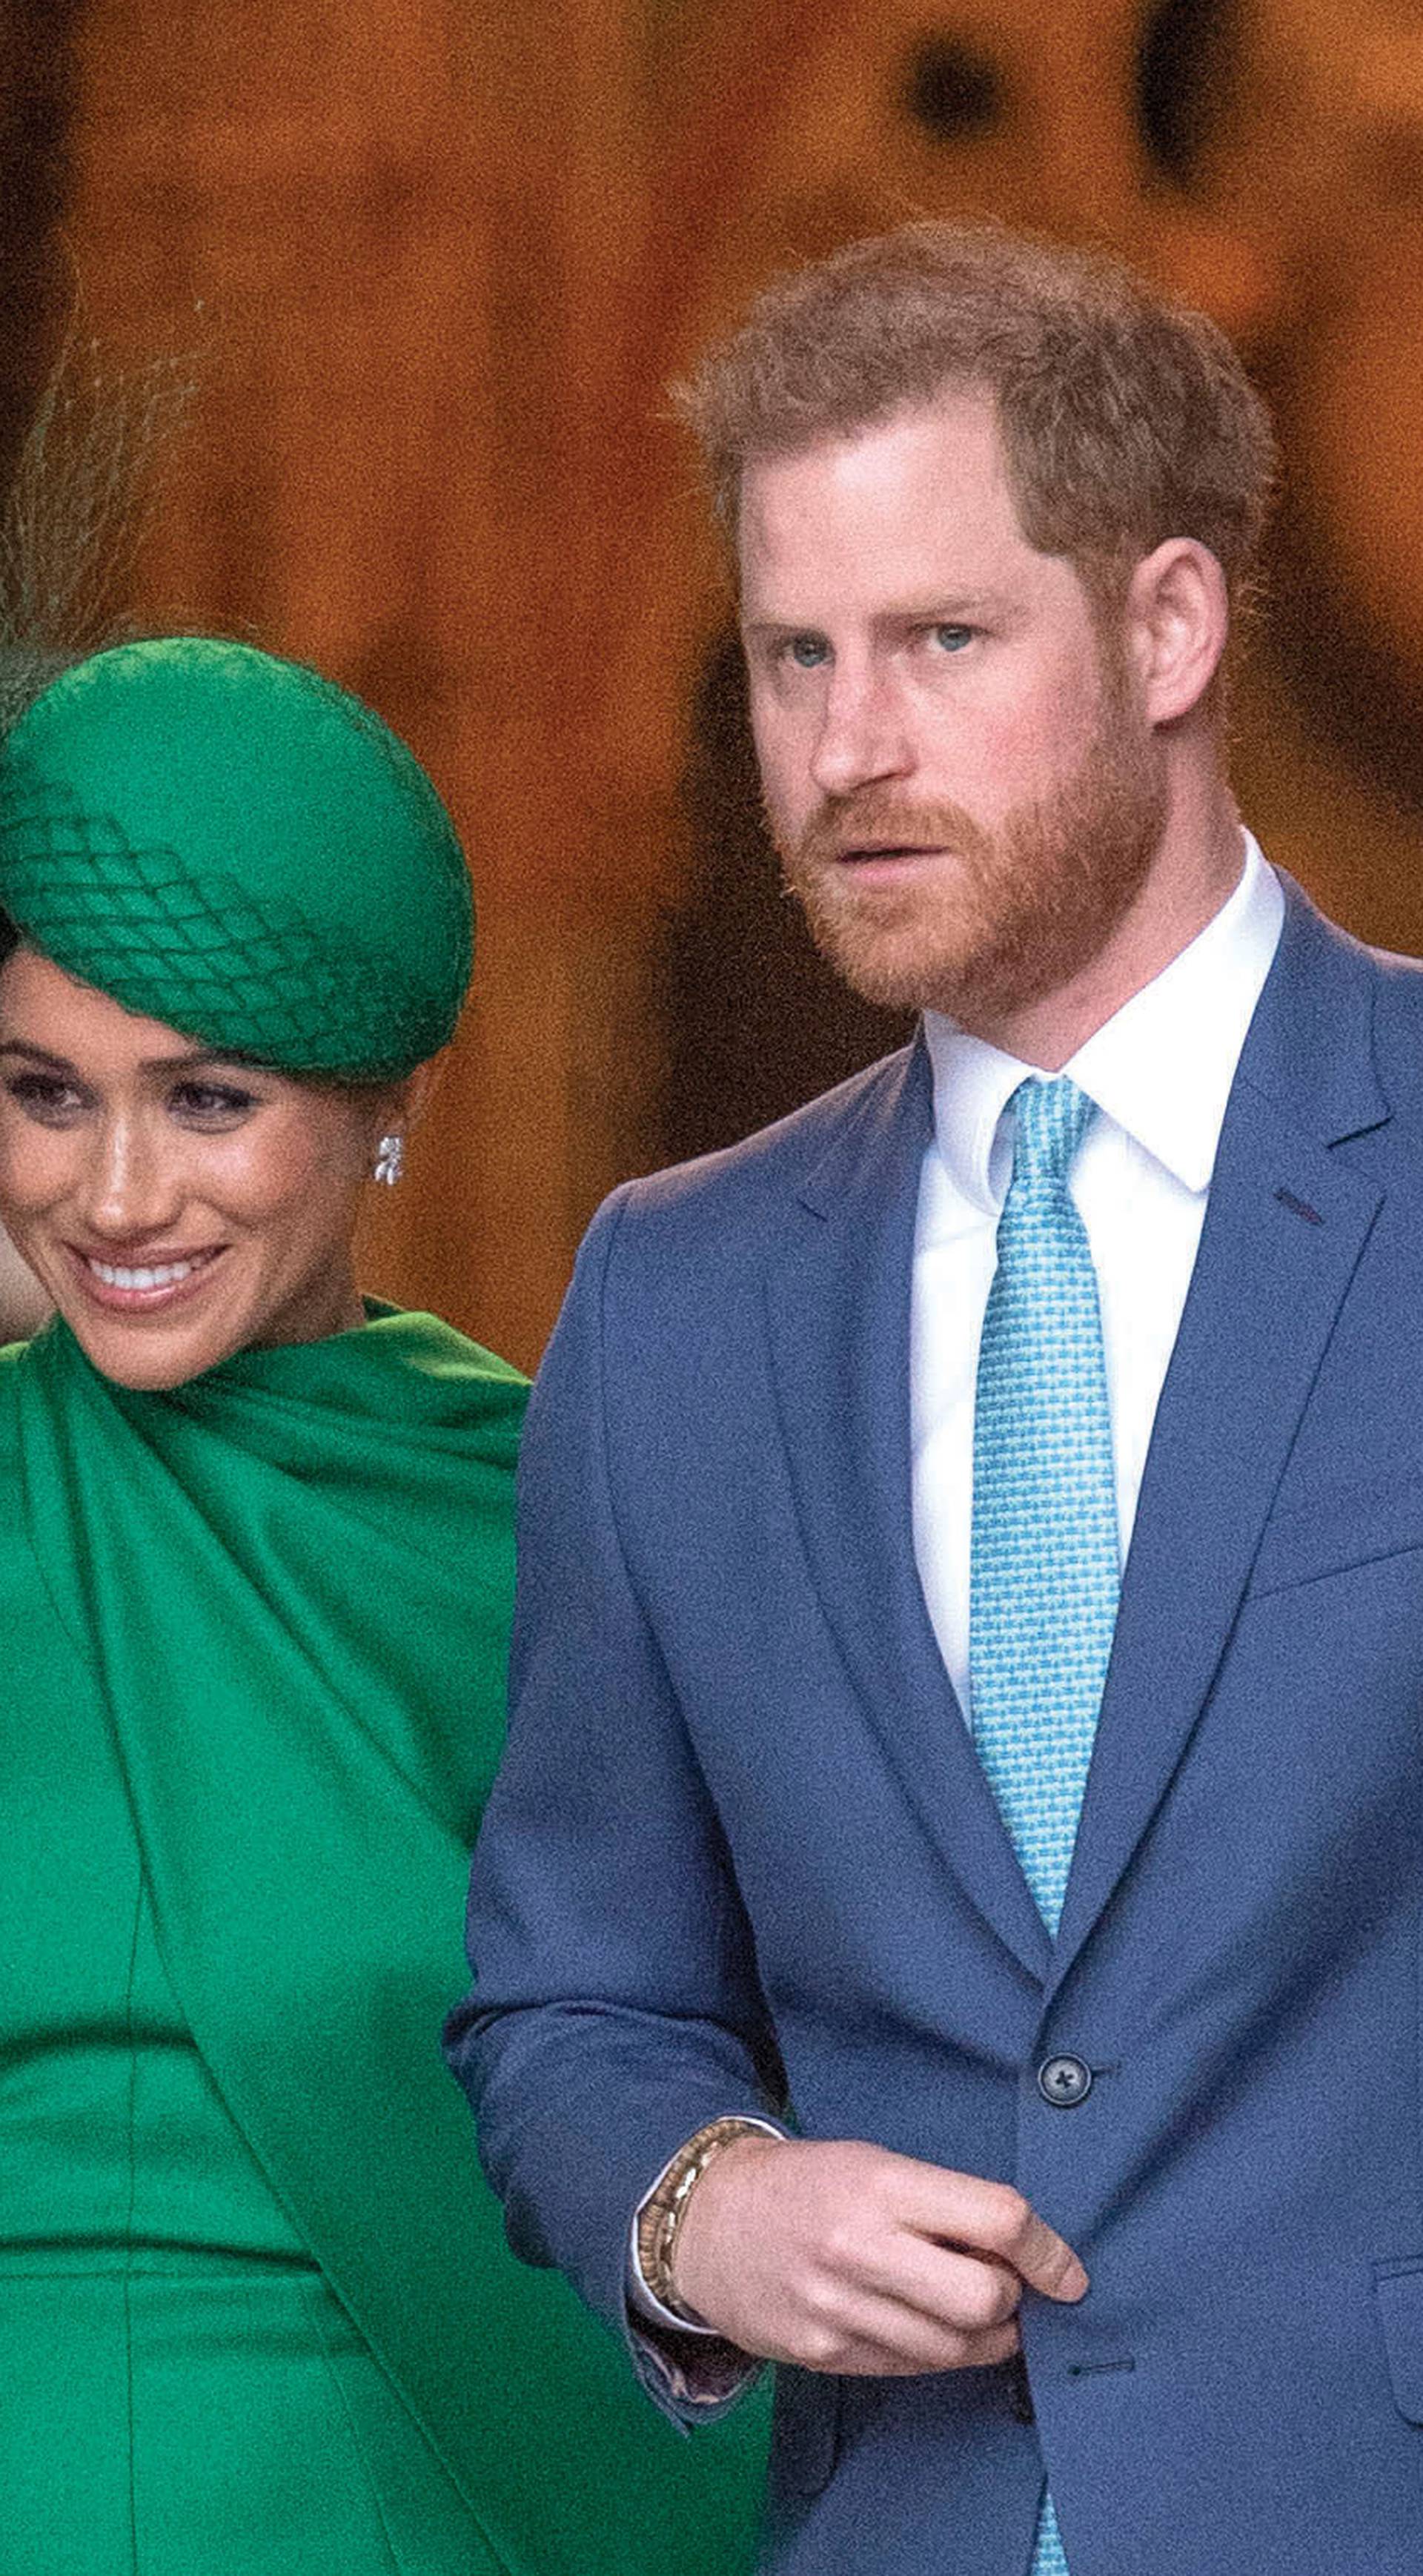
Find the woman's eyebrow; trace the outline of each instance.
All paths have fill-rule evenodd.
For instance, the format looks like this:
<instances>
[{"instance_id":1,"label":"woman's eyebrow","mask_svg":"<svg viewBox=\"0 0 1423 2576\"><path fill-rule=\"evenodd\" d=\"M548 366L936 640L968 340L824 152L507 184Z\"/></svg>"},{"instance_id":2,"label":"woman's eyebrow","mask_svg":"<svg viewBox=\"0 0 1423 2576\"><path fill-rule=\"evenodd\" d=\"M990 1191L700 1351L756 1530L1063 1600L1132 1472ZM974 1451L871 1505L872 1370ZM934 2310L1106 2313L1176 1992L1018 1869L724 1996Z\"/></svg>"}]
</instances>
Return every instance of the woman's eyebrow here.
<instances>
[{"instance_id":1,"label":"woman's eyebrow","mask_svg":"<svg viewBox=\"0 0 1423 2576\"><path fill-rule=\"evenodd\" d=\"M249 1072L254 1069L243 1059L208 1049L143 1060L139 1069L146 1074L183 1071L212 1066L224 1066ZM12 1038L0 1041L0 1055L19 1055L58 1071L74 1074L78 1070L71 1061L52 1051L24 1039Z\"/></svg>"},{"instance_id":2,"label":"woman's eyebrow","mask_svg":"<svg viewBox=\"0 0 1423 2576\"><path fill-rule=\"evenodd\" d=\"M54 1069L72 1073L76 1069L67 1059L23 1039L9 1039L0 1042L0 1055L17 1054L41 1063Z\"/></svg>"}]
</instances>

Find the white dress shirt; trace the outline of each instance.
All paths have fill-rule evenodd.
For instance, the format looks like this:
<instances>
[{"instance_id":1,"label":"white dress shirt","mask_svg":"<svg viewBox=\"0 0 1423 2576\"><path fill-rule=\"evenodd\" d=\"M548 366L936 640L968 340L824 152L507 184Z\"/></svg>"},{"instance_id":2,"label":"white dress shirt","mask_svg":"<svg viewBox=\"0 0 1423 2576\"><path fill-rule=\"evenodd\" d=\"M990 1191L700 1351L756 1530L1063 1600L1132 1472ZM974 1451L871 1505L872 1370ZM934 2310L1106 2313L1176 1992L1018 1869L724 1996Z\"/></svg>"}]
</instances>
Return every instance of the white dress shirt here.
<instances>
[{"instance_id":1,"label":"white dress shirt","mask_svg":"<svg viewBox=\"0 0 1423 2576\"><path fill-rule=\"evenodd\" d=\"M1250 1021L1278 944L1284 909L1282 890L1247 833L1242 874L1230 898L1194 940L1094 1033L1062 1070L1097 1104L1068 1181L1087 1234L1097 1276L1112 1432L1122 1563L1126 1558L1154 1418L1194 1266L1227 1098ZM1007 1101L1034 1069L930 1012L924 1023L934 1078L934 1134L922 1165L911 1295L911 1402L914 1546L923 1591L945 1666L971 1724L968 1666L973 1423L979 1340L996 1261L996 1228L1012 1170L1013 1124Z\"/></svg>"}]
</instances>

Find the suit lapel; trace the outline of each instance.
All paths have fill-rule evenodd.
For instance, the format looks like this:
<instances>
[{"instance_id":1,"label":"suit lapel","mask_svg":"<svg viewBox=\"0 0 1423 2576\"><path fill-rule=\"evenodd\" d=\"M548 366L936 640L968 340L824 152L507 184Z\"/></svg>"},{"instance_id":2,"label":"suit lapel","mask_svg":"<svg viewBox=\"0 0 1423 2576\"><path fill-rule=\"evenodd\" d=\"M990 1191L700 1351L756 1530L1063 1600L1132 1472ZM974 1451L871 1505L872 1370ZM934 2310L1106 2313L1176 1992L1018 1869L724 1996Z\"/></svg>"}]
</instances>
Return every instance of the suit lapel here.
<instances>
[{"instance_id":1,"label":"suit lapel","mask_svg":"<svg viewBox=\"0 0 1423 2576\"><path fill-rule=\"evenodd\" d=\"M1157 1414L1123 1586L1114 1647L1052 1972L1059 1985L1128 1866L1189 1740L1218 1668L1279 1479L1332 1328L1380 1203L1379 1188L1329 1150L1388 1116L1373 1069L1369 962L1290 890L1284 934L1231 1090L1195 1272Z\"/></svg>"},{"instance_id":2,"label":"suit lapel","mask_svg":"<svg viewBox=\"0 0 1423 2576\"><path fill-rule=\"evenodd\" d=\"M802 1535L822 1609L884 1759L897 1774L906 1800L960 1883L1020 1963L1039 1979L1047 1972L1049 1943L989 1790L940 1656L920 1586L913 1548L909 1376L910 1295L920 1169L932 1122L932 1086L923 1039L870 1083L792 1208L790 1224L767 1269L767 1296L775 1383Z\"/></svg>"}]
</instances>

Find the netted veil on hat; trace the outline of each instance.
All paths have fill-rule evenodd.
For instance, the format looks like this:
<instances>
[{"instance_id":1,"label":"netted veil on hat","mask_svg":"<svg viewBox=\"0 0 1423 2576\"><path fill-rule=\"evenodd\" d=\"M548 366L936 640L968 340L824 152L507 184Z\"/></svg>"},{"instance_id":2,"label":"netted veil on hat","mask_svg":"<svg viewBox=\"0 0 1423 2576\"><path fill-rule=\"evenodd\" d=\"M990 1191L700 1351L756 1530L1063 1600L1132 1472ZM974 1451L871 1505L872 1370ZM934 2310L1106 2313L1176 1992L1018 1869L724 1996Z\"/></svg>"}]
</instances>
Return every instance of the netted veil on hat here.
<instances>
[{"instance_id":1,"label":"netted veil on hat","mask_svg":"<svg viewBox=\"0 0 1423 2576\"><path fill-rule=\"evenodd\" d=\"M376 1080L401 1076L451 1037L470 976L474 908L454 824L412 753L368 707L315 672L240 643L188 637L143 640L100 651L59 672L19 717L0 746L0 908L17 934L60 968L123 1004L219 1049L293 1072Z\"/></svg>"}]
</instances>

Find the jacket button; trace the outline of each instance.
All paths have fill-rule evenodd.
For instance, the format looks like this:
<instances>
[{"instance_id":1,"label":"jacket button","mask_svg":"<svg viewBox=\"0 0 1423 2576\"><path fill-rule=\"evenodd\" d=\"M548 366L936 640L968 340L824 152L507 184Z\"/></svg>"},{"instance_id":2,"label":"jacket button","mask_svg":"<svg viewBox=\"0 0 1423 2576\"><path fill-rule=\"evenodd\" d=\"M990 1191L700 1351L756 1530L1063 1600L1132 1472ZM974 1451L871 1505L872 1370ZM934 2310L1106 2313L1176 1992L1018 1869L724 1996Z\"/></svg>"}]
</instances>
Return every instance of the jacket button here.
<instances>
[{"instance_id":1,"label":"jacket button","mask_svg":"<svg viewBox=\"0 0 1423 2576\"><path fill-rule=\"evenodd\" d=\"M1093 2077L1091 2068L1077 2056L1062 2054L1046 2059L1037 2071L1037 2087L1043 2099L1055 2107L1067 2108L1076 2106L1086 2098L1092 2087Z\"/></svg>"}]
</instances>

